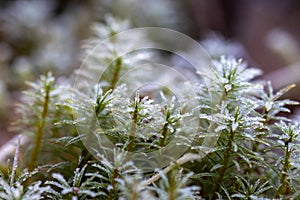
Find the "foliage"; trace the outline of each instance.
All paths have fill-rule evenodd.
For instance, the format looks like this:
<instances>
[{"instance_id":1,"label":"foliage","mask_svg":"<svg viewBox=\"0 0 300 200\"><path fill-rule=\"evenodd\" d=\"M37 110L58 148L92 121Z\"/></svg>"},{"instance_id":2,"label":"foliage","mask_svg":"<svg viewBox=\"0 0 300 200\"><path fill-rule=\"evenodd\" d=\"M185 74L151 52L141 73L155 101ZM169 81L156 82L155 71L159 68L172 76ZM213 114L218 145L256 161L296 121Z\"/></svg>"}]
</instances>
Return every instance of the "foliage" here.
<instances>
[{"instance_id":1,"label":"foliage","mask_svg":"<svg viewBox=\"0 0 300 200\"><path fill-rule=\"evenodd\" d=\"M76 88L58 83L50 73L35 82L28 83L29 87L18 107L20 119L13 127L22 134L27 134L31 141L29 145L21 146L22 154L16 154L20 161L18 165L14 161L12 172L8 173L13 178L18 170L28 170L32 178L21 181L7 178L3 175L0 179L0 199L40 199L44 198L57 199L181 199L245 199L300 198L300 189L299 141L300 125L281 114L290 111L287 106L298 104L291 100L282 100L282 96L294 86L292 85L274 93L271 83L260 83L253 81L261 72L257 69L250 68L242 60L227 56L215 57L209 71L205 75L197 71L198 80L191 82L196 93L197 106L191 110L187 109L192 100L186 95L185 100L181 101L166 91L136 91L129 95L136 79L129 77L124 81L118 82L121 76L148 55L138 51L128 56L122 56L123 49L140 41L136 35L132 35L128 41L118 41L112 40L109 46L96 54L92 53L90 62L84 63L89 66L86 70L76 72L82 81ZM145 153L161 150L175 139L180 133L181 139L173 148L186 147L181 158L172 161L163 169L144 172L131 158L132 151ZM102 40L102 36L112 36L118 32L130 27L128 23L108 17L107 25L95 25L95 37L86 43L87 54L91 53L93 46ZM107 137L115 147L102 152L93 146L83 145L87 142L98 144L96 138ZM191 116L196 116L199 127L187 127ZM90 77L99 73L103 75L97 83L91 84ZM73 118L73 112L83 114ZM89 138L90 134L95 136L96 140Z\"/></svg>"}]
</instances>

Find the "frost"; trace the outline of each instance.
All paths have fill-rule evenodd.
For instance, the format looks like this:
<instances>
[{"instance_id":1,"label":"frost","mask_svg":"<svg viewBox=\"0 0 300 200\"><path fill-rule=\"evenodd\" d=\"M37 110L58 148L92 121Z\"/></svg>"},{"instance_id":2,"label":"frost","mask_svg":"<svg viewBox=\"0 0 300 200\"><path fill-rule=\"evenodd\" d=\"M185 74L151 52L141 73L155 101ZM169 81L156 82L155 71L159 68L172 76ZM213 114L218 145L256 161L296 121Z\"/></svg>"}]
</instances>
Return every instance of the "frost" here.
<instances>
[{"instance_id":1,"label":"frost","mask_svg":"<svg viewBox=\"0 0 300 200\"><path fill-rule=\"evenodd\" d=\"M231 127L232 131L236 131L236 130L239 126L239 124L235 122L231 124L233 125Z\"/></svg>"},{"instance_id":2,"label":"frost","mask_svg":"<svg viewBox=\"0 0 300 200\"><path fill-rule=\"evenodd\" d=\"M229 92L232 88L231 84L225 84L224 89L225 87L226 92Z\"/></svg>"},{"instance_id":3,"label":"frost","mask_svg":"<svg viewBox=\"0 0 300 200\"><path fill-rule=\"evenodd\" d=\"M300 129L298 124L279 114L290 111L287 105L297 105L296 101L280 98L295 85L289 85L276 93L269 82L265 85L255 83L253 79L260 75L260 70L249 67L245 61L230 56L213 57L213 65L206 71L193 76L195 82L187 82L191 87L180 85L180 92L185 89L180 97L167 88L151 84L141 88L142 81L152 75L154 80L163 80L178 86L177 79L169 74L158 73L148 74L153 68L149 65L143 70L138 70L153 54L143 50L122 55L128 50L142 42L151 43L142 35L131 35L125 40L115 37L117 33L132 28L128 20L120 20L108 15L105 24L94 24L93 29L93 37L85 43L86 53L90 59L83 63L84 70L77 71L78 87L59 87L51 73L41 77L40 81L28 83L29 89L25 93L19 108L22 125L17 131L35 136L37 130L45 133L40 141L41 147L39 163L46 165L19 177L13 173L17 171L17 162L13 163L9 181L0 176L0 198L7 199L19 198L30 199L120 199L200 199L200 194L208 199L227 198L262 199L266 196L276 194L278 198L291 198L290 193L299 190L299 148ZM136 155L146 155L150 152L156 152L163 156L168 155L170 150L170 162L156 173L141 173L144 168L153 170L152 163L161 164L166 160L158 156L138 157L138 162L134 161ZM25 179L34 173L41 173L41 181L24 184ZM100 52L93 48L106 37L111 37L106 44L102 46ZM225 40L219 51L233 50ZM102 144L104 136L113 147L107 147ZM182 153L179 158L173 157L173 153ZM47 102L47 114L43 108ZM187 147L181 152L181 146ZM48 101L44 100L48 93ZM51 171L52 177L47 176ZM84 133L78 135L76 131Z\"/></svg>"}]
</instances>

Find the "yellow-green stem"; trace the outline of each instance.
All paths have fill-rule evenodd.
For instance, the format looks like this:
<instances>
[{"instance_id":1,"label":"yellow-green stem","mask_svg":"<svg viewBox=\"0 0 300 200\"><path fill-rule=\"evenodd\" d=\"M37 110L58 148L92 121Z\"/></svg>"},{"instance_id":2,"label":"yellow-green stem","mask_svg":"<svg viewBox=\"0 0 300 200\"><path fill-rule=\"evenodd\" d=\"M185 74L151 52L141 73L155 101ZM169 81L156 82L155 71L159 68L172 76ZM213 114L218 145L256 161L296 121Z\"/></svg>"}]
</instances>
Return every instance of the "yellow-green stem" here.
<instances>
[{"instance_id":1,"label":"yellow-green stem","mask_svg":"<svg viewBox=\"0 0 300 200\"><path fill-rule=\"evenodd\" d=\"M166 122L163 127L162 132L160 143L161 148L162 147L166 145L167 139L166 141L168 132L168 125L170 125Z\"/></svg>"},{"instance_id":2,"label":"yellow-green stem","mask_svg":"<svg viewBox=\"0 0 300 200\"><path fill-rule=\"evenodd\" d=\"M281 172L280 182L281 186L277 189L276 193L276 197L279 197L279 193L280 194L286 195L290 193L290 188L289 184L286 179L287 179L288 175L288 171L290 163L290 158L291 152L289 150L289 142L286 142L285 149L285 157L283 165L282 174Z\"/></svg>"},{"instance_id":3,"label":"yellow-green stem","mask_svg":"<svg viewBox=\"0 0 300 200\"><path fill-rule=\"evenodd\" d=\"M122 57L121 59L120 57L116 59L115 70L113 73L113 75L111 83L111 88L109 89L113 89L115 88L119 78L120 73L122 66Z\"/></svg>"},{"instance_id":4,"label":"yellow-green stem","mask_svg":"<svg viewBox=\"0 0 300 200\"><path fill-rule=\"evenodd\" d=\"M222 167L220 169L218 178L216 182L216 184L213 195L214 195L213 198L216 198L216 193L220 191L220 185L222 184L225 173L228 168L230 159L231 159L232 146L233 144L235 133L232 129L230 132L229 139L227 143L227 147L225 152L224 153L224 159L222 163Z\"/></svg>"},{"instance_id":5,"label":"yellow-green stem","mask_svg":"<svg viewBox=\"0 0 300 200\"><path fill-rule=\"evenodd\" d=\"M176 198L176 183L175 181L177 180L173 180L176 178L172 177L175 175L174 174L169 175L171 176L169 182L169 186L168 191L169 195L168 200L175 200Z\"/></svg>"},{"instance_id":6,"label":"yellow-green stem","mask_svg":"<svg viewBox=\"0 0 300 200\"><path fill-rule=\"evenodd\" d=\"M119 176L119 174L117 170L115 170L114 169L113 174L111 178L111 182L112 190L111 188L109 192L109 196L108 198L109 200L113 200L117 199L117 183L115 179L117 179Z\"/></svg>"},{"instance_id":7,"label":"yellow-green stem","mask_svg":"<svg viewBox=\"0 0 300 200\"><path fill-rule=\"evenodd\" d=\"M45 94L43 104L43 109L41 115L41 120L39 124L38 125L37 130L35 136L34 148L33 149L30 161L28 168L29 171L31 171L34 169L38 155L40 151L41 142L45 125L46 123L46 118L48 113L49 97L50 89L50 85L47 85L45 88Z\"/></svg>"},{"instance_id":8,"label":"yellow-green stem","mask_svg":"<svg viewBox=\"0 0 300 200\"><path fill-rule=\"evenodd\" d=\"M135 144L134 139L135 141L136 128L138 120L138 106L139 102L138 101L140 100L136 99L135 100L135 106L134 111L132 115L132 121L133 121L130 128L129 143L127 147L128 152L129 151L133 151Z\"/></svg>"}]
</instances>

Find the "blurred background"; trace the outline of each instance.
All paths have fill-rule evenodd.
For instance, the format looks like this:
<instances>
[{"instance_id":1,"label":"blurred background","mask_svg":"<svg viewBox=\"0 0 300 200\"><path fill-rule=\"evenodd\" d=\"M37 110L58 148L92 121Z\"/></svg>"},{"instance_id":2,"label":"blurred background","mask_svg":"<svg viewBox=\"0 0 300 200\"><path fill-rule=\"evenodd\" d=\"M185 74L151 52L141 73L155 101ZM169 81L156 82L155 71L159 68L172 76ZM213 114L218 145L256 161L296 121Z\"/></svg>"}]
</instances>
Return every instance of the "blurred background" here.
<instances>
[{"instance_id":1,"label":"blurred background","mask_svg":"<svg viewBox=\"0 0 300 200\"><path fill-rule=\"evenodd\" d=\"M118 18L130 20L134 27L153 26L165 27L177 30L186 34L203 44L207 49L221 54L226 53L245 58L250 66L261 68L264 73L263 78L272 81L274 87L278 89L292 83L300 83L300 0L294 0L167 0L0 0L0 145L9 139L14 133L8 131L11 122L16 117L13 111L14 106L18 101L21 92L25 87L24 82L37 79L40 75L52 70L55 76L68 77L74 70L80 66L82 51L81 46L83 41L90 36L90 25L95 22L103 22L105 15L110 14ZM299 86L290 93L289 98L300 100Z\"/></svg>"}]
</instances>

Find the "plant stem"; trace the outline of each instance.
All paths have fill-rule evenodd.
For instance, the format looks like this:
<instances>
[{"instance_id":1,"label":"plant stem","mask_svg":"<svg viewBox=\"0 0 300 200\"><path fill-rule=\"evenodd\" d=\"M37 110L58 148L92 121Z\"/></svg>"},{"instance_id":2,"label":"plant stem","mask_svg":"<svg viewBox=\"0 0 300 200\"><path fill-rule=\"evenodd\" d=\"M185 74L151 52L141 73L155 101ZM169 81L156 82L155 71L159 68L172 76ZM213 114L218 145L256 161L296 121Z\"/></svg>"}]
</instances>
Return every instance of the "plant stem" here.
<instances>
[{"instance_id":1,"label":"plant stem","mask_svg":"<svg viewBox=\"0 0 300 200\"><path fill-rule=\"evenodd\" d=\"M115 179L118 178L119 175L117 170L115 169L113 172L113 174L111 178L111 184L112 188L109 192L109 196L108 199L110 200L114 200L118 197L116 196L117 194L117 189L116 187L117 183Z\"/></svg>"},{"instance_id":2,"label":"plant stem","mask_svg":"<svg viewBox=\"0 0 300 200\"><path fill-rule=\"evenodd\" d=\"M268 124L270 120L269 115L269 111L264 108L262 114L264 117L263 126L268 126ZM259 148L260 143L256 141L255 141L252 147L252 151L255 152L256 152L260 149ZM260 135L259 134L258 139L262 139L263 137L264 136Z\"/></svg>"},{"instance_id":3,"label":"plant stem","mask_svg":"<svg viewBox=\"0 0 300 200\"><path fill-rule=\"evenodd\" d=\"M131 200L138 200L139 194L138 196L138 192L134 191L133 192L131 198Z\"/></svg>"},{"instance_id":4,"label":"plant stem","mask_svg":"<svg viewBox=\"0 0 300 200\"><path fill-rule=\"evenodd\" d=\"M230 130L229 141L228 139L226 151L224 153L224 159L222 163L223 166L220 169L218 178L216 182L216 184L213 194L214 198L216 194L216 193L220 191L220 185L222 184L225 173L228 168L230 159L231 159L232 145L234 140L235 132L232 130Z\"/></svg>"},{"instance_id":5,"label":"plant stem","mask_svg":"<svg viewBox=\"0 0 300 200\"><path fill-rule=\"evenodd\" d=\"M119 78L120 73L122 66L122 58L120 57L119 56L116 60L115 69L113 73L113 75L111 83L111 88L109 89L113 89L115 88Z\"/></svg>"},{"instance_id":6,"label":"plant stem","mask_svg":"<svg viewBox=\"0 0 300 200\"><path fill-rule=\"evenodd\" d=\"M160 144L158 144L162 147L166 145L166 141L168 130L168 122L166 122L163 127L162 132L161 141L160 139Z\"/></svg>"},{"instance_id":7,"label":"plant stem","mask_svg":"<svg viewBox=\"0 0 300 200\"><path fill-rule=\"evenodd\" d=\"M168 172L176 166L179 166L184 164L190 161L192 161L196 160L201 159L203 155L202 156L197 154L187 153L186 153L174 163L171 164L163 170L163 173L167 174ZM153 183L161 178L161 174L159 173L157 173L149 179L142 183L143 186L147 186Z\"/></svg>"},{"instance_id":8,"label":"plant stem","mask_svg":"<svg viewBox=\"0 0 300 200\"><path fill-rule=\"evenodd\" d=\"M88 133L88 137L86 139L88 144L89 142L93 143L95 138L93 132L94 134L95 127L97 123L97 118L102 111L105 107L104 101L109 93L107 93L102 97L97 97L95 109L95 115L93 115L91 116L91 120L87 133ZM84 147L81 153L82 160L81 161L78 165L79 168L81 168L85 166L92 157L91 153L85 148Z\"/></svg>"},{"instance_id":9,"label":"plant stem","mask_svg":"<svg viewBox=\"0 0 300 200\"><path fill-rule=\"evenodd\" d=\"M222 95L218 104L221 105L223 104L221 103L227 99L227 97L228 93L227 93L225 89L224 89L222 93Z\"/></svg>"},{"instance_id":10,"label":"plant stem","mask_svg":"<svg viewBox=\"0 0 300 200\"><path fill-rule=\"evenodd\" d=\"M44 87L45 89L45 94L43 104L43 110L41 114L41 120L39 124L38 123L37 131L35 135L35 141L34 146L31 157L30 162L28 166L28 170L31 171L34 169L37 158L40 151L41 142L43 134L43 132L46 122L46 118L48 113L49 99L50 98L49 95L51 86L52 85L48 84Z\"/></svg>"},{"instance_id":11,"label":"plant stem","mask_svg":"<svg viewBox=\"0 0 300 200\"><path fill-rule=\"evenodd\" d=\"M169 197L168 195L168 200L175 200L176 198L176 188L177 190L176 185L176 181L174 177L174 173L172 173L170 174L169 183L168 191Z\"/></svg>"},{"instance_id":12,"label":"plant stem","mask_svg":"<svg viewBox=\"0 0 300 200\"><path fill-rule=\"evenodd\" d=\"M269 120L270 122L269 115L269 111L267 111L264 107L263 115L264 113L264 119L263 124L264 126L268 126ZM252 151L256 153L260 153L262 152L259 148L261 143L257 141L255 141L252 146ZM248 170L247 171L251 174L255 172L258 174L260 174L261 173L260 168L259 166L255 166ZM260 140L262 140L264 136L265 135L259 135L256 137Z\"/></svg>"},{"instance_id":13,"label":"plant stem","mask_svg":"<svg viewBox=\"0 0 300 200\"><path fill-rule=\"evenodd\" d=\"M128 151L132 151L134 148L135 144L134 139L135 141L136 128L138 120L138 110L139 112L138 108L139 100L138 98L140 98L138 96L135 98L134 111L132 115L132 123L130 129L129 142L127 148Z\"/></svg>"},{"instance_id":14,"label":"plant stem","mask_svg":"<svg viewBox=\"0 0 300 200\"><path fill-rule=\"evenodd\" d=\"M289 169L291 152L289 150L289 142L286 142L285 147L285 157L282 172L280 178L280 186L277 190L276 193L276 197L279 197L279 194L283 194L286 195L290 193L290 188L289 184L286 179L287 179L288 175L288 169Z\"/></svg>"}]
</instances>

